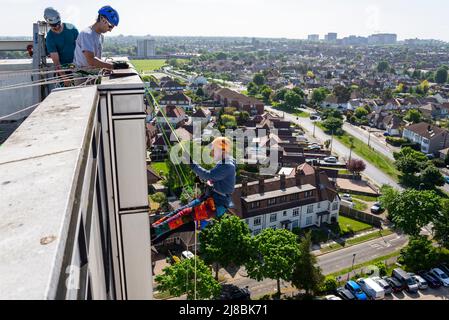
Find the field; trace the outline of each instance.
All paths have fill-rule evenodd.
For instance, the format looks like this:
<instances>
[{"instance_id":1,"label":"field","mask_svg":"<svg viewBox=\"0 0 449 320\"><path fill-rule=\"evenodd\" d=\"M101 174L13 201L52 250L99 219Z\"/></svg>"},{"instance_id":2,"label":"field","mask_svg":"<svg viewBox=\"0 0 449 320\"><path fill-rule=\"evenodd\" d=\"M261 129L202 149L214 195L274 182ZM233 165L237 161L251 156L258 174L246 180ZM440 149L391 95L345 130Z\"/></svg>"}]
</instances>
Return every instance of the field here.
<instances>
[{"instance_id":1,"label":"field","mask_svg":"<svg viewBox=\"0 0 449 320\"><path fill-rule=\"evenodd\" d=\"M165 162L155 162L151 163L151 166L158 175L161 171L162 171L165 176L168 176L169 170Z\"/></svg>"},{"instance_id":2,"label":"field","mask_svg":"<svg viewBox=\"0 0 449 320\"><path fill-rule=\"evenodd\" d=\"M166 60L164 59L152 59L150 60L131 60L131 62L134 66L137 71L141 73L143 72L147 72L157 70L159 69L166 64Z\"/></svg>"}]
</instances>

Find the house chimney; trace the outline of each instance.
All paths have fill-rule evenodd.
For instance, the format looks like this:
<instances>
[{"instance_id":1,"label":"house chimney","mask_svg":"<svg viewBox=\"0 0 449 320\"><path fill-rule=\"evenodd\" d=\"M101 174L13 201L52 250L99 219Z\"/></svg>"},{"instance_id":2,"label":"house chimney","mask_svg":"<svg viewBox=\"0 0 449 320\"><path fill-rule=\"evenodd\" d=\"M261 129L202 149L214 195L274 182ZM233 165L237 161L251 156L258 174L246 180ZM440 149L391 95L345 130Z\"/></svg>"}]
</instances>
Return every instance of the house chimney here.
<instances>
[{"instance_id":1,"label":"house chimney","mask_svg":"<svg viewBox=\"0 0 449 320\"><path fill-rule=\"evenodd\" d=\"M284 173L283 172L280 176L280 188L281 190L285 190L286 188L286 177Z\"/></svg>"},{"instance_id":2,"label":"house chimney","mask_svg":"<svg viewBox=\"0 0 449 320\"><path fill-rule=\"evenodd\" d=\"M297 170L295 174L296 185L297 187L301 187L302 183L301 178L301 171L299 170Z\"/></svg>"},{"instance_id":3,"label":"house chimney","mask_svg":"<svg viewBox=\"0 0 449 320\"><path fill-rule=\"evenodd\" d=\"M241 192L241 196L244 197L246 197L248 194L248 182L245 178L242 182Z\"/></svg>"},{"instance_id":4,"label":"house chimney","mask_svg":"<svg viewBox=\"0 0 449 320\"><path fill-rule=\"evenodd\" d=\"M265 179L263 177L259 177L259 193L262 194L263 194L265 190L264 187Z\"/></svg>"}]
</instances>

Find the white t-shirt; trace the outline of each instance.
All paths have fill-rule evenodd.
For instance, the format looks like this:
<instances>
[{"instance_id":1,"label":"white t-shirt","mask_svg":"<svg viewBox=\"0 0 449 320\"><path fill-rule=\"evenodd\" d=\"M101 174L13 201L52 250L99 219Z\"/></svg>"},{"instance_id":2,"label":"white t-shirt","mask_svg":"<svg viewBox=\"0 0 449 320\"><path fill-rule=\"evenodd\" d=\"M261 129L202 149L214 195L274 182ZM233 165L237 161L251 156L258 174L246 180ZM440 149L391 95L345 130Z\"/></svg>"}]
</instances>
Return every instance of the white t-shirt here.
<instances>
[{"instance_id":1,"label":"white t-shirt","mask_svg":"<svg viewBox=\"0 0 449 320\"><path fill-rule=\"evenodd\" d=\"M89 27L79 33L76 43L75 51L74 56L74 64L79 68L85 67L89 67L87 60L83 52L86 51L93 52L94 56L101 59L102 55L104 36L96 32L92 27Z\"/></svg>"}]
</instances>

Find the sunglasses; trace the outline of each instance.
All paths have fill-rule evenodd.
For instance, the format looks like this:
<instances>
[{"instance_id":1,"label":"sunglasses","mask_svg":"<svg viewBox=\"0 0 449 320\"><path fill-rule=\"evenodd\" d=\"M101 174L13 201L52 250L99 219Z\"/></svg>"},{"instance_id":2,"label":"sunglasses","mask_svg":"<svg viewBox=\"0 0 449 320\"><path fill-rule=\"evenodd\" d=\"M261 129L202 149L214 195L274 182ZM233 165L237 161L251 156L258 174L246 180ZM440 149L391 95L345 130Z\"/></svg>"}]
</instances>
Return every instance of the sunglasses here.
<instances>
[{"instance_id":1,"label":"sunglasses","mask_svg":"<svg viewBox=\"0 0 449 320\"><path fill-rule=\"evenodd\" d=\"M110 23L109 22L105 17L104 20L107 24L109 29L112 30L114 27L115 26Z\"/></svg>"},{"instance_id":2,"label":"sunglasses","mask_svg":"<svg viewBox=\"0 0 449 320\"><path fill-rule=\"evenodd\" d=\"M55 24L50 24L51 29L52 28L56 28L60 26L62 24L60 22Z\"/></svg>"}]
</instances>

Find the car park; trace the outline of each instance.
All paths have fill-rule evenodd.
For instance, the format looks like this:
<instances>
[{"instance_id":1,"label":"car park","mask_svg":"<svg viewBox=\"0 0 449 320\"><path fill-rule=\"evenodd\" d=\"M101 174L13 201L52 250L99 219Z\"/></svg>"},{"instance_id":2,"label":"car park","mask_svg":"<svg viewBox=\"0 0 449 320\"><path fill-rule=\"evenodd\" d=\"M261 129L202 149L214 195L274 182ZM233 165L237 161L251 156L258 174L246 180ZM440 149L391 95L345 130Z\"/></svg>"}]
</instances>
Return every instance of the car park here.
<instances>
[{"instance_id":1,"label":"car park","mask_svg":"<svg viewBox=\"0 0 449 320\"><path fill-rule=\"evenodd\" d=\"M397 279L393 277L389 277L385 276L386 277L382 277L391 287L393 292L396 293L396 292L400 292L403 290L403 286Z\"/></svg>"},{"instance_id":2,"label":"car park","mask_svg":"<svg viewBox=\"0 0 449 320\"><path fill-rule=\"evenodd\" d=\"M418 292L419 288L418 284L416 282L413 278L409 276L409 274L402 269L400 268L395 268L392 273L392 276L399 280L405 289L409 292L414 293Z\"/></svg>"},{"instance_id":3,"label":"car park","mask_svg":"<svg viewBox=\"0 0 449 320\"><path fill-rule=\"evenodd\" d=\"M337 163L338 161L339 160L335 157L331 156L330 157L326 157L322 160L324 160L324 162L333 163Z\"/></svg>"},{"instance_id":4,"label":"car park","mask_svg":"<svg viewBox=\"0 0 449 320\"><path fill-rule=\"evenodd\" d=\"M385 294L391 294L393 291L391 285L385 280L379 277L372 277L372 279L378 283L382 288L385 292Z\"/></svg>"},{"instance_id":5,"label":"car park","mask_svg":"<svg viewBox=\"0 0 449 320\"><path fill-rule=\"evenodd\" d=\"M427 271L421 271L417 273L425 280L427 281L429 287L434 289L437 288L441 287L442 284L440 280L437 278L431 273Z\"/></svg>"},{"instance_id":6,"label":"car park","mask_svg":"<svg viewBox=\"0 0 449 320\"><path fill-rule=\"evenodd\" d=\"M338 288L336 294L344 300L354 300L356 299L354 295L347 289L343 287L339 287L341 288Z\"/></svg>"},{"instance_id":7,"label":"car park","mask_svg":"<svg viewBox=\"0 0 449 320\"><path fill-rule=\"evenodd\" d=\"M436 278L441 281L441 282L445 287L449 286L449 276L440 269L438 268L434 268L430 270Z\"/></svg>"},{"instance_id":8,"label":"car park","mask_svg":"<svg viewBox=\"0 0 449 320\"><path fill-rule=\"evenodd\" d=\"M361 288L355 281L351 280L346 283L345 288L349 290L355 297L358 300L366 300L368 299L366 295L362 290Z\"/></svg>"},{"instance_id":9,"label":"car park","mask_svg":"<svg viewBox=\"0 0 449 320\"><path fill-rule=\"evenodd\" d=\"M428 285L427 281L420 276L413 273L409 273L410 276L417 282L419 289L419 290L423 290L428 289Z\"/></svg>"},{"instance_id":10,"label":"car park","mask_svg":"<svg viewBox=\"0 0 449 320\"><path fill-rule=\"evenodd\" d=\"M384 299L385 295L385 291L383 289L374 279L370 278L361 278L357 280L357 282L369 298L373 300L379 300Z\"/></svg>"}]
</instances>

